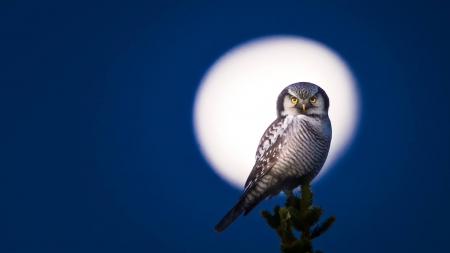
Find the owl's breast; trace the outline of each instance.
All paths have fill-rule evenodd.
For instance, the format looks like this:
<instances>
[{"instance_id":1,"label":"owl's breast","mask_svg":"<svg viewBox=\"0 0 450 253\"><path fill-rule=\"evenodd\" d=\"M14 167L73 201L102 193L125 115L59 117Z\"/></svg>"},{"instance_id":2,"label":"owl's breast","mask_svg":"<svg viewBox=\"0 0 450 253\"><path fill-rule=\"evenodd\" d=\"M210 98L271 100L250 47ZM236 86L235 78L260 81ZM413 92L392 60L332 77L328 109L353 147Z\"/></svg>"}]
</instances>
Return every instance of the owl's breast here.
<instances>
[{"instance_id":1,"label":"owl's breast","mask_svg":"<svg viewBox=\"0 0 450 253\"><path fill-rule=\"evenodd\" d=\"M287 144L283 151L282 160L280 163L281 166L286 166L285 170L289 170L289 174L293 174L297 176L302 176L307 175L313 178L317 175L325 162L327 157L331 141L331 124L315 124L304 118L292 122L291 126L288 130L287 137Z\"/></svg>"}]
</instances>

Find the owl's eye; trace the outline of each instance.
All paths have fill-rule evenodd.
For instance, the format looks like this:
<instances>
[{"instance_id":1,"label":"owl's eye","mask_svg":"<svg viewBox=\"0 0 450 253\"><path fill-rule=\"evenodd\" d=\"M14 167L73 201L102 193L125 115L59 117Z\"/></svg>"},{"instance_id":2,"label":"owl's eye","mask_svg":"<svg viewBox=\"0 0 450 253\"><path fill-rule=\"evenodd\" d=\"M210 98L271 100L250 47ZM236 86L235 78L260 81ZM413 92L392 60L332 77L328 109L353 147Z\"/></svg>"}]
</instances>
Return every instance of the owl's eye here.
<instances>
[{"instance_id":1,"label":"owl's eye","mask_svg":"<svg viewBox=\"0 0 450 253\"><path fill-rule=\"evenodd\" d=\"M291 101L293 104L297 104L298 102L298 98L295 97L291 97Z\"/></svg>"},{"instance_id":2,"label":"owl's eye","mask_svg":"<svg viewBox=\"0 0 450 253\"><path fill-rule=\"evenodd\" d=\"M317 101L316 97L311 97L310 100L311 103L315 103Z\"/></svg>"}]
</instances>

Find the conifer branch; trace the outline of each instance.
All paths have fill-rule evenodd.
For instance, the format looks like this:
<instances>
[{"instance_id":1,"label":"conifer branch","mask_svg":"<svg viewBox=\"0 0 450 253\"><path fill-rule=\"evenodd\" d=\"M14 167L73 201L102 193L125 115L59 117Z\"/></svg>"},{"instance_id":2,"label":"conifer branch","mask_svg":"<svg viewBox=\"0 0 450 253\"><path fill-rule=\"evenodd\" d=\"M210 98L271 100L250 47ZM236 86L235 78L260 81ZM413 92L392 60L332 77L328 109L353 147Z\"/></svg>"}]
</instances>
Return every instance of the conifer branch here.
<instances>
[{"instance_id":1,"label":"conifer branch","mask_svg":"<svg viewBox=\"0 0 450 253\"><path fill-rule=\"evenodd\" d=\"M312 227L319 221L324 209L318 206L313 206L314 195L311 189L309 181L304 181L300 187L300 197L295 196L293 192L286 192L285 208L277 205L273 208L273 214L267 210L261 210L261 215L270 227L275 230L277 234L281 239L280 252L285 253L323 253L319 250L313 251L312 240L321 235L328 230L336 219L334 215L329 216L320 224L313 228ZM300 235L299 237L295 236L294 230L298 231Z\"/></svg>"},{"instance_id":2,"label":"conifer branch","mask_svg":"<svg viewBox=\"0 0 450 253\"><path fill-rule=\"evenodd\" d=\"M332 224L336 219L334 215L331 215L324 221L319 225L312 230L311 233L311 239L313 239L321 235L330 228Z\"/></svg>"}]
</instances>

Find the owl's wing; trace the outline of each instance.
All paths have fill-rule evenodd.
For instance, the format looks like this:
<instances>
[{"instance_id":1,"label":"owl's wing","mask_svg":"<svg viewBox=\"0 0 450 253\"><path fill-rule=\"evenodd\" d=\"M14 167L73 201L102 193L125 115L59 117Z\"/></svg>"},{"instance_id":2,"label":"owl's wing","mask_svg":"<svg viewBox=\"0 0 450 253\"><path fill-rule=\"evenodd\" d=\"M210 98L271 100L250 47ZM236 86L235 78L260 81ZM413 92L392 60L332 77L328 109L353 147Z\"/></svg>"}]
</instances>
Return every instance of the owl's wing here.
<instances>
[{"instance_id":1,"label":"owl's wing","mask_svg":"<svg viewBox=\"0 0 450 253\"><path fill-rule=\"evenodd\" d=\"M271 196L274 192L270 191L271 186L261 187L265 183L259 181L262 177L268 173L273 166L277 163L278 159L283 153L283 147L286 143L286 131L292 118L293 117L287 116L288 117L279 118L274 121L265 132L259 144L256 156L256 162L246 182L244 191L236 203L224 217L219 222L215 227L216 232L222 231L238 217L242 212L246 215L259 203L266 198Z\"/></svg>"},{"instance_id":2,"label":"owl's wing","mask_svg":"<svg viewBox=\"0 0 450 253\"><path fill-rule=\"evenodd\" d=\"M266 174L277 163L278 159L282 154L283 146L287 143L285 134L291 120L290 118L284 117L280 117L275 120L267 129L263 135L258 146L256 154L256 161L254 166L245 184L245 188L244 192L255 182Z\"/></svg>"}]
</instances>

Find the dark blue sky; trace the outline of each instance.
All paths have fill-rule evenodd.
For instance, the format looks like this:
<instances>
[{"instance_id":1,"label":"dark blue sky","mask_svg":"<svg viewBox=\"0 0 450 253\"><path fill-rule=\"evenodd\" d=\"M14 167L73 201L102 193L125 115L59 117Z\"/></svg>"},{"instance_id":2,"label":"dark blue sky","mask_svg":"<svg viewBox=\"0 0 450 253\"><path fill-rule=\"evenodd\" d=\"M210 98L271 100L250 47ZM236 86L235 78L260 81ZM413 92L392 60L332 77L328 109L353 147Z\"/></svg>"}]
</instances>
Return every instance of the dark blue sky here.
<instances>
[{"instance_id":1,"label":"dark blue sky","mask_svg":"<svg viewBox=\"0 0 450 253\"><path fill-rule=\"evenodd\" d=\"M198 150L192 127L192 105L198 84L208 67L227 50L248 40L268 35L283 34L304 36L322 42L338 52L349 64L357 78L363 100L362 119L356 140L346 156L312 188L316 195L315 203L324 207L326 216L332 213L338 216L334 226L314 243L316 248L328 252L443 252L448 248L450 156L447 149L450 138L449 103L450 18L446 4L435 1L392 1L384 3L373 1L203 1L63 1L9 1L0 3L0 149L0 252L278 252L278 238L258 214L261 208L270 208L284 199L278 198L264 202L245 218L241 217L220 235L215 234L212 228L238 198L240 192L228 185L212 172Z\"/></svg>"}]
</instances>

